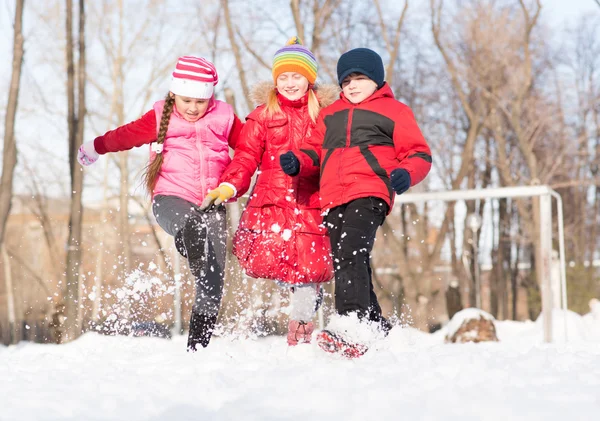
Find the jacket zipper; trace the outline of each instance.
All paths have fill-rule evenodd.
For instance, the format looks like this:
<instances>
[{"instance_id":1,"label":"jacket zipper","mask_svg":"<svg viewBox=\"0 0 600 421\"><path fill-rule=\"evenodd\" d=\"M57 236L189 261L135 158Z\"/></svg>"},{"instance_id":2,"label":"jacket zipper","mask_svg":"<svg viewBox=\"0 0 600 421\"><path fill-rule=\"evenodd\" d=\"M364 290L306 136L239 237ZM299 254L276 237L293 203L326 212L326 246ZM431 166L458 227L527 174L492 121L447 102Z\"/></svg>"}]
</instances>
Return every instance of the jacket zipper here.
<instances>
[{"instance_id":1,"label":"jacket zipper","mask_svg":"<svg viewBox=\"0 0 600 421\"><path fill-rule=\"evenodd\" d=\"M343 155L346 150L350 147L351 135L352 120L353 116L354 106L353 104L349 110L348 119L346 130L346 142L345 147L340 153L338 168L338 177L340 181L340 185L342 186L342 194L345 189L346 185L345 186L344 180L341 173L341 168L343 160Z\"/></svg>"},{"instance_id":2,"label":"jacket zipper","mask_svg":"<svg viewBox=\"0 0 600 421\"><path fill-rule=\"evenodd\" d=\"M199 174L200 188L201 186L200 195L201 198L205 196L208 192L206 186L206 181L204 175L203 177L204 172L203 163L203 147L201 134L198 129L198 122L195 123L196 139L196 143L198 152Z\"/></svg>"}]
</instances>

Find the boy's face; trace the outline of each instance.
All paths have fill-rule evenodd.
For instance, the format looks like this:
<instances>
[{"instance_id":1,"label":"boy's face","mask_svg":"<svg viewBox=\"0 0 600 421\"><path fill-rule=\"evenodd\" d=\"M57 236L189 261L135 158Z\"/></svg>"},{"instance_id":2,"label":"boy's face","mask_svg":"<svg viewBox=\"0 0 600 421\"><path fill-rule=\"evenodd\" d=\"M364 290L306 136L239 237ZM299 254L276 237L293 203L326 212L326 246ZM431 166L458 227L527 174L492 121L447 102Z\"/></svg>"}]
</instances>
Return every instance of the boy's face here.
<instances>
[{"instance_id":1,"label":"boy's face","mask_svg":"<svg viewBox=\"0 0 600 421\"><path fill-rule=\"evenodd\" d=\"M342 89L345 97L352 103L357 104L369 97L377 90L377 84L366 76L362 74L352 73L342 81Z\"/></svg>"},{"instance_id":2,"label":"boy's face","mask_svg":"<svg viewBox=\"0 0 600 421\"><path fill-rule=\"evenodd\" d=\"M279 75L276 80L276 86L279 93L288 99L293 101L302 98L308 90L309 83L307 78L300 74L295 72L284 72Z\"/></svg>"},{"instance_id":3,"label":"boy's face","mask_svg":"<svg viewBox=\"0 0 600 421\"><path fill-rule=\"evenodd\" d=\"M175 105L178 111L184 118L186 120L190 122L195 122L199 120L206 113L210 100L211 99L203 99L191 98L178 95L174 95L175 99Z\"/></svg>"}]
</instances>

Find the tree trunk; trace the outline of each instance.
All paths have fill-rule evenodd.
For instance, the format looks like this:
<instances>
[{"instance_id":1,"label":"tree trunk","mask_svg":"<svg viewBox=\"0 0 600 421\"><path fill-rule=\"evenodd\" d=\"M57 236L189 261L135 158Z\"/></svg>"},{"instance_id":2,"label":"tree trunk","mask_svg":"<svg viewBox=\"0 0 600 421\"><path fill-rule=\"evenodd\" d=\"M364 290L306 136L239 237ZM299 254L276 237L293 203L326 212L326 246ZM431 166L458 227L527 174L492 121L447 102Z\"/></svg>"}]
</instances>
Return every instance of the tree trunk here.
<instances>
[{"instance_id":1,"label":"tree trunk","mask_svg":"<svg viewBox=\"0 0 600 421\"><path fill-rule=\"evenodd\" d=\"M16 4L14 30L13 50L12 73L8 95L8 99L5 118L4 141L4 149L2 165L2 173L0 181L0 247L3 243L6 225L11 206L13 185L13 176L17 161L17 151L14 133L16 113L17 112L21 73L24 51L24 41L22 33L22 24L23 18L24 0L17 0Z\"/></svg>"},{"instance_id":2,"label":"tree trunk","mask_svg":"<svg viewBox=\"0 0 600 421\"><path fill-rule=\"evenodd\" d=\"M394 66L400 55L400 39L403 25L406 15L408 7L408 0L406 0L399 19L398 19L394 30L393 39L390 39L388 35L388 28L385 21L391 21L389 14L384 15L382 9L378 0L375 0L374 3L377 13L382 36L385 43L387 52L389 56L388 64L385 69L385 81L392 87L394 83Z\"/></svg>"},{"instance_id":3,"label":"tree trunk","mask_svg":"<svg viewBox=\"0 0 600 421\"><path fill-rule=\"evenodd\" d=\"M129 231L129 213L128 209L129 197L129 188L128 151L123 151L118 154L118 165L120 170L119 211L119 233L120 241L122 248L121 261L121 274L124 281L130 273L132 264L131 261L131 247ZM123 72L125 35L124 22L125 21L123 0L118 0L119 16L119 22L118 35L119 33L118 54L114 64L115 92L116 98L114 103L116 112L117 122L119 126L125 123L125 116L124 103L121 99L124 95L124 76Z\"/></svg>"},{"instance_id":4,"label":"tree trunk","mask_svg":"<svg viewBox=\"0 0 600 421\"><path fill-rule=\"evenodd\" d=\"M458 281L452 281L447 287L446 292L445 290L446 305L448 316L448 318L450 321L455 314L463 309L462 300L460 289Z\"/></svg>"},{"instance_id":5,"label":"tree trunk","mask_svg":"<svg viewBox=\"0 0 600 421\"><path fill-rule=\"evenodd\" d=\"M224 14L226 27L230 43L238 71L238 75L242 89L247 108L249 111L255 108L250 97L250 89L247 81L244 63L238 44L235 38L235 33L229 10L229 4L228 0L221 0L221 7Z\"/></svg>"},{"instance_id":6,"label":"tree trunk","mask_svg":"<svg viewBox=\"0 0 600 421\"><path fill-rule=\"evenodd\" d=\"M108 200L107 200L109 161L105 160L103 187L103 200L101 209L99 222L96 227L101 233L95 237L100 239L97 253L94 277L94 297L91 318L92 323L97 324L100 319L100 313L102 301L102 290L104 273L103 268L105 242L103 241L104 235L105 220L107 216Z\"/></svg>"},{"instance_id":7,"label":"tree trunk","mask_svg":"<svg viewBox=\"0 0 600 421\"><path fill-rule=\"evenodd\" d=\"M7 298L7 306L9 329L9 339L5 344L10 344L15 343L16 335L15 328L16 324L15 303L10 260L5 245L1 244L0 247L0 251L4 268L4 276L6 284Z\"/></svg>"},{"instance_id":8,"label":"tree trunk","mask_svg":"<svg viewBox=\"0 0 600 421\"><path fill-rule=\"evenodd\" d=\"M531 271L527 276L525 284L527 293L528 315L530 320L536 320L542 311L541 304L541 298L540 293L541 281L539 277L538 265L539 259L537 248L532 244L529 245L530 263ZM535 279L534 275L535 272Z\"/></svg>"},{"instance_id":9,"label":"tree trunk","mask_svg":"<svg viewBox=\"0 0 600 421\"><path fill-rule=\"evenodd\" d=\"M69 156L71 183L71 201L65 277L66 282L65 299L66 306L65 311L65 341L75 340L81 334L80 297L80 276L82 224L82 204L83 172L76 159L77 151L83 140L83 130L85 111L85 18L84 0L79 0L79 20L78 37L79 41L78 50L79 56L77 74L75 71L73 38L73 7L72 0L67 0L66 32L67 46L67 80ZM74 99L77 91L77 103Z\"/></svg>"},{"instance_id":10,"label":"tree trunk","mask_svg":"<svg viewBox=\"0 0 600 421\"><path fill-rule=\"evenodd\" d=\"M499 199L498 204L498 219L499 223L498 234L498 246L497 258L494 263L494 267L497 283L498 319L508 319L507 294L507 285L506 268L509 267L506 263L510 261L510 239L509 224L507 208L507 199Z\"/></svg>"},{"instance_id":11,"label":"tree trunk","mask_svg":"<svg viewBox=\"0 0 600 421\"><path fill-rule=\"evenodd\" d=\"M119 241L122 247L121 264L121 273L124 281L131 271L131 253L129 229L129 214L128 210L129 192L128 151L119 152L120 183L119 198Z\"/></svg>"},{"instance_id":12,"label":"tree trunk","mask_svg":"<svg viewBox=\"0 0 600 421\"><path fill-rule=\"evenodd\" d=\"M511 269L511 275L510 279L511 285L511 294L512 300L511 304L512 312L512 320L517 320L517 313L518 291L518 280L519 270L518 265L520 257L521 251L521 243L520 241L516 243L515 252L515 257L512 264ZM517 214L517 219L516 223L518 224L520 219ZM520 235L521 231L519 228L518 232Z\"/></svg>"}]
</instances>

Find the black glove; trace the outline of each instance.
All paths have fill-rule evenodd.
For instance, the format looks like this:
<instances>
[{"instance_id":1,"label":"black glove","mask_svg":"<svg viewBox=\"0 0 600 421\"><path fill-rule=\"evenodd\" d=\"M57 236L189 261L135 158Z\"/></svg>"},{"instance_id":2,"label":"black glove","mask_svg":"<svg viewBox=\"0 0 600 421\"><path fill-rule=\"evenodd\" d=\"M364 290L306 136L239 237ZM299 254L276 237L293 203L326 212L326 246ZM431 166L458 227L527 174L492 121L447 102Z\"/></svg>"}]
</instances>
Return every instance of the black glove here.
<instances>
[{"instance_id":1,"label":"black glove","mask_svg":"<svg viewBox=\"0 0 600 421\"><path fill-rule=\"evenodd\" d=\"M390 175L391 187L397 194L401 194L408 190L411 184L411 180L410 175L406 169L399 168L392 171Z\"/></svg>"},{"instance_id":2,"label":"black glove","mask_svg":"<svg viewBox=\"0 0 600 421\"><path fill-rule=\"evenodd\" d=\"M298 159L292 151L288 151L280 156L280 165L282 169L287 175L294 176L298 174L300 170L300 164Z\"/></svg>"}]
</instances>

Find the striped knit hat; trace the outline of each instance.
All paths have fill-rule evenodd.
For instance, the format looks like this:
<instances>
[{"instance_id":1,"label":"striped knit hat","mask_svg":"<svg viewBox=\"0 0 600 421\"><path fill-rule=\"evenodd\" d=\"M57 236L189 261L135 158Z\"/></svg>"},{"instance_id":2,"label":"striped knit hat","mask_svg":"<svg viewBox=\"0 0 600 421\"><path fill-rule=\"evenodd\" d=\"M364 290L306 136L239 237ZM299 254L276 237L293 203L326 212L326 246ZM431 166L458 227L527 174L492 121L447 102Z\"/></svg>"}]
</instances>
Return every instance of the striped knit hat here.
<instances>
[{"instance_id":1,"label":"striped knit hat","mask_svg":"<svg viewBox=\"0 0 600 421\"><path fill-rule=\"evenodd\" d=\"M183 56L178 59L175 69L172 74L170 90L173 94L192 98L203 99L208 99L212 97L214 92L214 87L218 82L218 77L215 65L201 57L187 56Z\"/></svg>"},{"instance_id":2,"label":"striped knit hat","mask_svg":"<svg viewBox=\"0 0 600 421\"><path fill-rule=\"evenodd\" d=\"M275 82L280 74L287 72L295 72L305 76L308 80L309 84L314 85L317 77L318 64L315 57L311 51L303 45L299 37L296 36L289 39L284 47L283 47L276 52L273 59L272 72L273 78Z\"/></svg>"}]
</instances>

